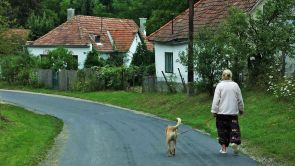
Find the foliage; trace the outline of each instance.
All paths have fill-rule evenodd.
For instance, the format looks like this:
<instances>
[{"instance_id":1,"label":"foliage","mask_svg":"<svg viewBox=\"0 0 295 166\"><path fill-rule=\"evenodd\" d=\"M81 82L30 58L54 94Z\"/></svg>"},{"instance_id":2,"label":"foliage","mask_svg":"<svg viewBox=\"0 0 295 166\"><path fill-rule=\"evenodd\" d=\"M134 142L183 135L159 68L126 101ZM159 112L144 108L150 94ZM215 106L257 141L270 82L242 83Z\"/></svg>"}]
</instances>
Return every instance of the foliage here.
<instances>
[{"instance_id":1,"label":"foliage","mask_svg":"<svg viewBox=\"0 0 295 166\"><path fill-rule=\"evenodd\" d=\"M96 3L100 3L93 0L71 0L71 7L75 9L75 13L76 12L80 14L87 15L93 15L94 9L95 2Z\"/></svg>"},{"instance_id":2,"label":"foliage","mask_svg":"<svg viewBox=\"0 0 295 166\"><path fill-rule=\"evenodd\" d=\"M0 32L1 34L1 30L4 28L7 28L12 21L13 20L9 19L9 15L11 11L11 7L10 3L6 0L1 0L0 3Z\"/></svg>"},{"instance_id":3,"label":"foliage","mask_svg":"<svg viewBox=\"0 0 295 166\"><path fill-rule=\"evenodd\" d=\"M124 1L120 0L34 0L36 1L28 0L1 0L8 4L11 4L11 9L8 14L9 20L17 20L12 26L19 27L37 27L36 24L40 27L45 24L45 20L51 25L51 21L54 20L54 26L66 21L68 8L74 8L76 14L83 15L90 15L106 17L125 18L132 19L139 24L139 18L143 17L148 18L146 26L147 26L147 34L149 34L157 29L166 23L171 19L176 16L187 8L187 1L169 0L128 0ZM40 35L44 34L44 31L48 31L47 27L43 32L42 28L38 30L33 30L34 34L38 34L36 36L32 35L33 39ZM28 22L34 22L28 20L32 20L33 14L36 18L40 17L38 23L31 23L29 25ZM44 10L46 13L46 19L43 20ZM0 13L0 21L1 19L1 11Z\"/></svg>"},{"instance_id":4,"label":"foliage","mask_svg":"<svg viewBox=\"0 0 295 166\"><path fill-rule=\"evenodd\" d=\"M295 103L295 78L289 77L291 78L284 77L283 79L279 80L275 80L275 77L271 76L269 76L270 78L268 91L272 93L274 93L272 94L278 98L283 99L284 99L293 103Z\"/></svg>"},{"instance_id":5,"label":"foliage","mask_svg":"<svg viewBox=\"0 0 295 166\"><path fill-rule=\"evenodd\" d=\"M107 89L120 90L124 89L130 86L129 84L138 73L140 68L133 66L127 68L122 66L123 67L112 67L107 65L102 67L97 67L95 66L88 69L79 70L78 73L78 79L73 88L73 89L77 90L86 91L95 91Z\"/></svg>"},{"instance_id":6,"label":"foliage","mask_svg":"<svg viewBox=\"0 0 295 166\"><path fill-rule=\"evenodd\" d=\"M9 19L11 12L11 7L10 3L6 0L1 0L0 3L0 56L9 55L13 55L18 53L23 49L22 46L23 45L25 41L20 37L16 35L12 34L10 34L9 27L16 22L14 20L10 18Z\"/></svg>"},{"instance_id":7,"label":"foliage","mask_svg":"<svg viewBox=\"0 0 295 166\"><path fill-rule=\"evenodd\" d=\"M101 59L99 52L94 49L92 50L94 51L89 52L87 55L87 57L85 61L84 66L86 68L90 68L94 66L99 67L100 67L104 66L106 62L105 61L102 57Z\"/></svg>"},{"instance_id":8,"label":"foliage","mask_svg":"<svg viewBox=\"0 0 295 166\"><path fill-rule=\"evenodd\" d=\"M150 1L142 0L123 1L119 0L98 0L94 5L93 9L93 14L99 16L113 17L134 19L133 20L138 23L140 21L137 19L143 17L148 19L146 24L147 28L147 35L153 32L169 21L171 19L187 8L187 1L169 0L148 0Z\"/></svg>"},{"instance_id":9,"label":"foliage","mask_svg":"<svg viewBox=\"0 0 295 166\"><path fill-rule=\"evenodd\" d=\"M126 60L127 60L126 58L126 54L124 53L114 52L112 53L111 53L109 57L106 61L106 64L113 67L118 67L123 66Z\"/></svg>"},{"instance_id":10,"label":"foliage","mask_svg":"<svg viewBox=\"0 0 295 166\"><path fill-rule=\"evenodd\" d=\"M42 36L51 30L55 25L55 23L57 19L57 15L51 11L49 9L47 12L43 12L43 15L41 16L35 15L35 13L33 12L28 19L27 23L27 27L31 30L29 35L32 40L34 40Z\"/></svg>"},{"instance_id":11,"label":"foliage","mask_svg":"<svg viewBox=\"0 0 295 166\"><path fill-rule=\"evenodd\" d=\"M149 51L146 46L145 43L140 43L137 47L131 63L131 67L137 67L138 69L138 71L134 78L132 83L137 85L141 85L143 76L150 75L155 75L155 64L154 59L155 61L154 54L154 53Z\"/></svg>"},{"instance_id":12,"label":"foliage","mask_svg":"<svg viewBox=\"0 0 295 166\"><path fill-rule=\"evenodd\" d=\"M295 41L295 17L293 11L294 1L290 0L284 1L269 0L264 6L264 11L259 10L255 16L247 15L238 9L232 8L229 11L228 17L219 26L212 29L207 28L199 31L196 35L195 40L195 60L194 58L195 69L202 79L202 81L206 84L210 94L212 94L214 88L213 85L219 80L221 72L224 68L230 68L233 72L233 78L237 83L241 84L239 77L240 73L248 74L249 86L259 86L264 87L268 81L268 75L277 75L281 77L281 74L276 74L286 67L282 65L283 56L287 55L291 56L294 55L295 49L294 45ZM184 64L186 64L186 56L183 52L180 61Z\"/></svg>"},{"instance_id":13,"label":"foliage","mask_svg":"<svg viewBox=\"0 0 295 166\"><path fill-rule=\"evenodd\" d=\"M230 8L228 16L218 27L210 28L205 28L201 29L196 33L194 43L194 69L201 79L197 84L201 91L205 88L212 96L214 93L214 87L220 80L222 71L226 68L231 69L233 73L233 78L237 83L241 84L239 77L240 73L244 71L247 61L248 56L251 52L250 45L248 40L247 31L248 27L247 16L241 10L234 8ZM187 56L185 52L183 52L180 57L181 62L186 65L187 63Z\"/></svg>"},{"instance_id":14,"label":"foliage","mask_svg":"<svg viewBox=\"0 0 295 166\"><path fill-rule=\"evenodd\" d=\"M10 12L9 17L11 19L15 19L16 21L16 25L14 26L20 26L24 27L26 23L28 18L30 15L32 11L43 11L41 0L8 0L11 5L11 14Z\"/></svg>"},{"instance_id":15,"label":"foliage","mask_svg":"<svg viewBox=\"0 0 295 166\"><path fill-rule=\"evenodd\" d=\"M183 12L187 7L188 9L187 1L171 0L151 0L150 3L147 4L149 11L148 9L149 15L146 17L148 18L146 26L147 28L147 34L149 34L155 31L165 24L180 13L181 12ZM145 6L142 6L142 8L145 8ZM143 11L147 9L142 9Z\"/></svg>"},{"instance_id":16,"label":"foliage","mask_svg":"<svg viewBox=\"0 0 295 166\"><path fill-rule=\"evenodd\" d=\"M233 80L241 86L240 74L244 73L246 66L248 58L251 54L252 50L251 45L249 41L247 31L249 26L247 19L247 15L239 9L235 8L230 8L228 16L225 20L219 27L216 34L215 34L218 39L217 41L223 48L223 52L221 56L224 56L228 63L227 68L231 70L233 74Z\"/></svg>"},{"instance_id":17,"label":"foliage","mask_svg":"<svg viewBox=\"0 0 295 166\"><path fill-rule=\"evenodd\" d=\"M228 66L228 62L224 55L225 54L224 49L224 44L220 39L217 34L218 34L215 30L211 29L202 29L197 33L195 37L194 52L194 56L193 60L194 66L194 70L197 72L209 93L212 95L214 94L214 85L220 80L222 71L224 69ZM180 55L180 62L185 65L187 64L187 56L186 52L182 52Z\"/></svg>"},{"instance_id":18,"label":"foliage","mask_svg":"<svg viewBox=\"0 0 295 166\"><path fill-rule=\"evenodd\" d=\"M138 66L147 66L153 64L154 64L155 56L154 58L154 53L148 50L145 44L146 43L139 43L136 49L136 51L133 56L132 60L131 65Z\"/></svg>"},{"instance_id":19,"label":"foliage","mask_svg":"<svg viewBox=\"0 0 295 166\"><path fill-rule=\"evenodd\" d=\"M16 34L13 31L9 29L4 29L1 31L0 29L0 56L16 55L22 53L23 51L23 46L25 43L26 38Z\"/></svg>"},{"instance_id":20,"label":"foliage","mask_svg":"<svg viewBox=\"0 0 295 166\"><path fill-rule=\"evenodd\" d=\"M156 70L155 69L155 64L150 64L152 65L145 66L143 72L144 70L143 75L155 75Z\"/></svg>"},{"instance_id":21,"label":"foliage","mask_svg":"<svg viewBox=\"0 0 295 166\"><path fill-rule=\"evenodd\" d=\"M35 85L37 84L36 71L36 59L30 55L26 53L22 53L22 54L14 56L7 56L3 57L0 61L0 65L1 69L0 78L5 81L6 81L11 84L14 83L14 84L31 85Z\"/></svg>"},{"instance_id":22,"label":"foliage","mask_svg":"<svg viewBox=\"0 0 295 166\"><path fill-rule=\"evenodd\" d=\"M94 73L93 69L89 68L89 69L78 70L77 76L77 80L74 84L72 88L74 90L82 91L83 92L94 91L103 90L105 89L104 84L104 80L100 80L99 77L98 79Z\"/></svg>"},{"instance_id":23,"label":"foliage","mask_svg":"<svg viewBox=\"0 0 295 166\"><path fill-rule=\"evenodd\" d=\"M253 47L251 60L248 65L249 69L249 76L251 80L265 80L264 86L267 82L268 69L270 65L271 66L275 67L278 63L275 59L280 59L280 61L285 59L281 57L285 55L291 56L294 55L295 51L294 45L295 41L295 27L294 4L294 0L286 0L282 1L270 0L265 3L263 11L259 10L256 15L250 17L249 22L249 28L248 33L251 44ZM279 63L281 66L276 70L281 70L285 68L282 64L284 63Z\"/></svg>"},{"instance_id":24,"label":"foliage","mask_svg":"<svg viewBox=\"0 0 295 166\"><path fill-rule=\"evenodd\" d=\"M78 66L78 61L76 60L75 59L70 51L64 48L60 47L60 48L55 49L48 52L48 55L41 57L40 67L43 69L52 69L56 71L60 70L61 69L73 70L77 70Z\"/></svg>"}]
</instances>

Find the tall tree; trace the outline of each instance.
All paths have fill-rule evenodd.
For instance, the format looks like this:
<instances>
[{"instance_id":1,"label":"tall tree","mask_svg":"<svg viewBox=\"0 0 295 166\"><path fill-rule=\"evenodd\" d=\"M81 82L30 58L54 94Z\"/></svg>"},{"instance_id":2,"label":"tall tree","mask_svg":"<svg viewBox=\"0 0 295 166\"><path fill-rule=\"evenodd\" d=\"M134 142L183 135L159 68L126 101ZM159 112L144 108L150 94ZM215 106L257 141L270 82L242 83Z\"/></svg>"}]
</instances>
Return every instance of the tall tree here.
<instances>
[{"instance_id":1,"label":"tall tree","mask_svg":"<svg viewBox=\"0 0 295 166\"><path fill-rule=\"evenodd\" d=\"M265 3L263 10L259 10L256 15L250 17L250 27L248 32L254 51L249 62L250 76L252 80L265 80L265 83L268 79L268 73L271 71L277 71L282 69L280 68L276 68L280 63L282 58L277 55L282 55L281 52L291 57L294 57L295 50L294 46L295 42L295 19L294 10L295 0L288 0L280 1L274 0L270 0ZM276 75L281 75L278 73L273 73Z\"/></svg>"},{"instance_id":2,"label":"tall tree","mask_svg":"<svg viewBox=\"0 0 295 166\"><path fill-rule=\"evenodd\" d=\"M33 41L34 40L42 36L48 32L52 29L54 28L57 18L56 14L49 10L48 10L46 14L46 12L44 12L42 16L38 16L34 14L36 13L32 13L28 20L27 25L27 27L31 30L30 33L30 37Z\"/></svg>"},{"instance_id":3,"label":"tall tree","mask_svg":"<svg viewBox=\"0 0 295 166\"><path fill-rule=\"evenodd\" d=\"M233 73L233 77L234 81L241 85L241 74L244 73L247 62L247 58L251 55L252 51L251 49L251 45L249 41L249 37L247 32L249 27L248 18L246 13L237 8L230 8L228 16L224 22L220 26L216 35L217 38L221 38L218 41L223 43L224 57L228 63L227 68L231 69Z\"/></svg>"},{"instance_id":4,"label":"tall tree","mask_svg":"<svg viewBox=\"0 0 295 166\"><path fill-rule=\"evenodd\" d=\"M23 36L18 34L12 30L9 29L9 27L13 25L15 22L15 20L11 20L10 17L11 7L9 2L7 1L0 1L0 56L10 55L14 55L17 54L22 51L23 47L22 46L26 39L24 34ZM1 61L1 57L0 59Z\"/></svg>"},{"instance_id":5,"label":"tall tree","mask_svg":"<svg viewBox=\"0 0 295 166\"><path fill-rule=\"evenodd\" d=\"M10 15L9 11L11 11L11 6L9 2L5 0L1 1L0 2L0 31L8 27L10 22L9 15Z\"/></svg>"},{"instance_id":6,"label":"tall tree","mask_svg":"<svg viewBox=\"0 0 295 166\"><path fill-rule=\"evenodd\" d=\"M34 10L39 13L41 13L40 11L42 10L41 3L42 0L9 0L10 3L12 8L12 13L13 13L11 17L12 19L16 19L18 25L16 26L25 26L28 18L33 10Z\"/></svg>"},{"instance_id":7,"label":"tall tree","mask_svg":"<svg viewBox=\"0 0 295 166\"><path fill-rule=\"evenodd\" d=\"M138 66L146 66L154 64L154 54L148 50L145 44L146 43L140 43L137 47L132 59L131 65Z\"/></svg>"},{"instance_id":8,"label":"tall tree","mask_svg":"<svg viewBox=\"0 0 295 166\"><path fill-rule=\"evenodd\" d=\"M147 30L147 34L149 34L155 31L165 24L170 20L176 16L181 12L182 12L189 7L187 1L183 0L179 1L180 0L150 0L149 3L146 4L148 13L146 17L148 18L146 25Z\"/></svg>"}]
</instances>

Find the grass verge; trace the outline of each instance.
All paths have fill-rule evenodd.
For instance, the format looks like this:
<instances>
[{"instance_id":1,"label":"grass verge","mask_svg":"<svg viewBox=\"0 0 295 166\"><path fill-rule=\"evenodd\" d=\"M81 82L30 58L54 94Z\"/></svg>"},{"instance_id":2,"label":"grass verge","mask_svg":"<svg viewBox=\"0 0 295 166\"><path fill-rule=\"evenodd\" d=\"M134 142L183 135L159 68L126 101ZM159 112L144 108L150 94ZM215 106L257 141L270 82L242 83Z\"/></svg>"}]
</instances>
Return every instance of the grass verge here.
<instances>
[{"instance_id":1,"label":"grass verge","mask_svg":"<svg viewBox=\"0 0 295 166\"><path fill-rule=\"evenodd\" d=\"M244 91L245 115L240 117L240 122L242 135L243 147L244 151L248 154L255 157L255 159L266 165L294 165L295 161L295 143L295 109L294 104L282 101L278 101L275 97L265 93L257 91ZM119 91L95 92L69 92L41 89L33 89L25 87L13 87L13 88L33 91L38 92L56 94L81 98L115 105L157 115L164 118L175 120L176 117L181 117L184 123L198 129L203 130L209 133L214 137L216 137L215 121L211 116L210 109L212 100L209 96L202 94L189 98L183 94L170 94L148 93L143 94L139 93Z\"/></svg>"},{"instance_id":2,"label":"grass verge","mask_svg":"<svg viewBox=\"0 0 295 166\"><path fill-rule=\"evenodd\" d=\"M54 138L59 134L62 129L63 123L62 121L54 117L47 115L42 115L31 112L19 107L14 106L0 103L0 109L1 117L0 124L0 166L13 166L34 165L38 165L39 162L46 157L47 151L50 149L54 142Z\"/></svg>"}]
</instances>

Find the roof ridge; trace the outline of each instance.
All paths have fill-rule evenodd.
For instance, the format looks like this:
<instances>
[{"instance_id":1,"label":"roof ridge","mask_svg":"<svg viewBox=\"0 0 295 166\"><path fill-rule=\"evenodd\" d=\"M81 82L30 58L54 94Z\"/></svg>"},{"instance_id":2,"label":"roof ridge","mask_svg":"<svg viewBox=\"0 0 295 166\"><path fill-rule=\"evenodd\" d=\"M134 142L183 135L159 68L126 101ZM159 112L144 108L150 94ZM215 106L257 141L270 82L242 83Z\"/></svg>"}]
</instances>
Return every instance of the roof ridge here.
<instances>
[{"instance_id":1,"label":"roof ridge","mask_svg":"<svg viewBox=\"0 0 295 166\"><path fill-rule=\"evenodd\" d=\"M110 17L96 16L82 15L76 15L73 17L78 16L82 17L81 16L83 17L87 17L100 18L108 19L121 20L130 20L135 21L133 19L123 18L118 18Z\"/></svg>"}]
</instances>

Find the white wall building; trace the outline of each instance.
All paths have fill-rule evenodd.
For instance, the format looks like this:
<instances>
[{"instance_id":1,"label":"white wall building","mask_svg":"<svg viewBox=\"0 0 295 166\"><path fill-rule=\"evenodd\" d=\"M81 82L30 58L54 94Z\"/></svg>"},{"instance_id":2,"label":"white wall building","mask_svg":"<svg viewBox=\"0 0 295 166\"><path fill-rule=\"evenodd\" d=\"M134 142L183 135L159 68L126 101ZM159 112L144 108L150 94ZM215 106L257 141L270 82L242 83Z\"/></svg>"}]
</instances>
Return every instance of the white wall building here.
<instances>
[{"instance_id":1,"label":"white wall building","mask_svg":"<svg viewBox=\"0 0 295 166\"><path fill-rule=\"evenodd\" d=\"M182 82L179 76L178 67L185 80L185 83L187 83L187 67L183 65L179 62L179 53L187 51L188 45L188 15L190 11L186 10L172 20L167 23L156 31L148 36L148 40L153 42L155 51L156 77L163 77L162 71L168 76L172 74L176 76L175 82ZM265 1L261 0L253 0L219 1L201 0L194 4L194 32L197 32L200 28L205 26L210 27L215 26L222 21L225 17L227 13L229 7L235 6L246 12L249 12L254 15L256 10L262 7ZM294 63L287 57L286 64L286 72L294 71L295 67ZM197 80L198 78L197 74L195 73L194 79ZM173 67L167 73L166 69Z\"/></svg>"},{"instance_id":2,"label":"white wall building","mask_svg":"<svg viewBox=\"0 0 295 166\"><path fill-rule=\"evenodd\" d=\"M78 64L78 68L83 68L88 53L94 49L100 53L102 57L106 59L111 56L122 55L122 53L126 57L124 61L126 66L130 65L138 44L141 43L140 35L145 34L145 27L139 28L133 20L129 19L109 18L89 16L84 16L80 15L74 16L74 9L68 9L68 19L67 21L36 40L31 42L27 42L26 47L30 53L37 56L42 55L46 55L49 51L59 47L63 47L71 51L73 55L77 56ZM140 18L141 25L145 24L146 19Z\"/></svg>"}]
</instances>

